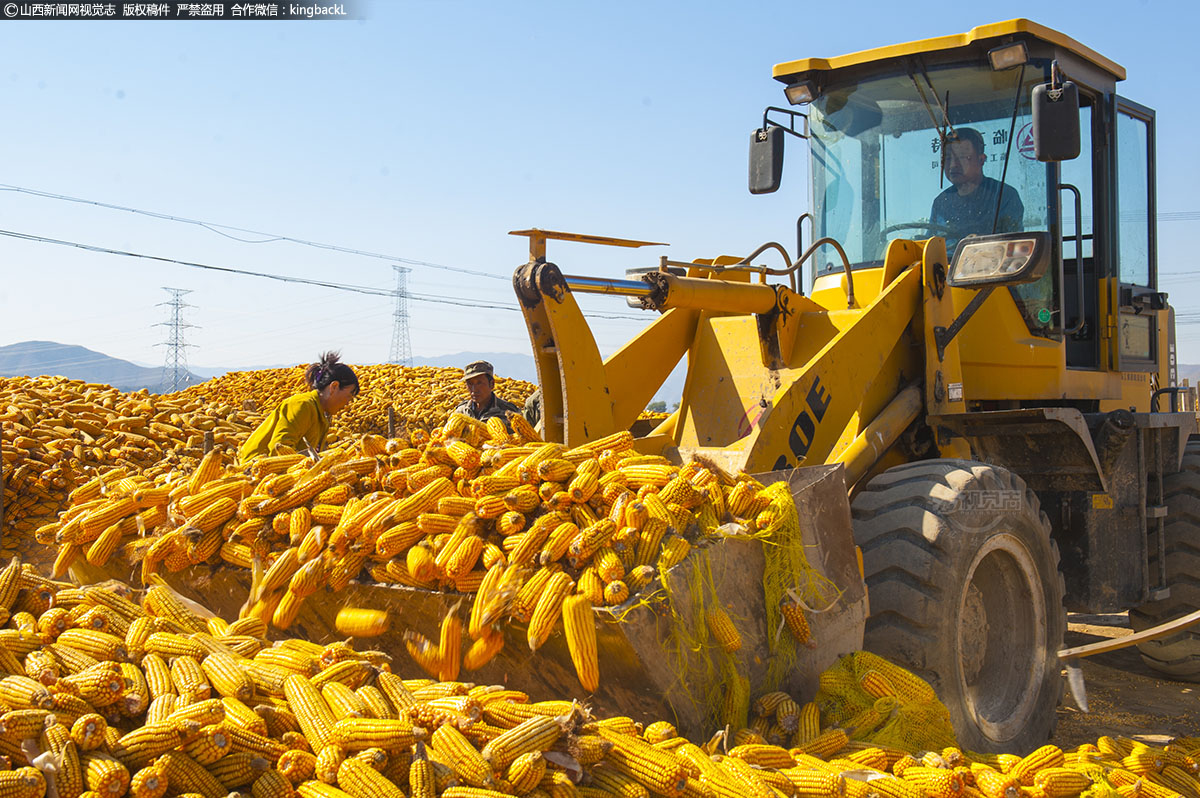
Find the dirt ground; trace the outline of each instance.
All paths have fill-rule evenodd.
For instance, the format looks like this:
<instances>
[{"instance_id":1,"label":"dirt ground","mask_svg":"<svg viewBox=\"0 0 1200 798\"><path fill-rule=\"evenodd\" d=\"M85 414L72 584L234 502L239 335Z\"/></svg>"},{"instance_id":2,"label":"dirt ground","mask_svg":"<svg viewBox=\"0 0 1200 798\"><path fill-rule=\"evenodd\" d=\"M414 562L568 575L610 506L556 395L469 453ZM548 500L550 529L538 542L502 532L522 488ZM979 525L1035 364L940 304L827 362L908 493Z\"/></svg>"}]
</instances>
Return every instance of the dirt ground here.
<instances>
[{"instance_id":1,"label":"dirt ground","mask_svg":"<svg viewBox=\"0 0 1200 798\"><path fill-rule=\"evenodd\" d=\"M1160 744L1175 736L1200 734L1200 685L1166 680L1144 664L1136 648L1132 646L1086 658L1081 661L1090 712L1079 711L1065 686L1063 700L1058 710L1058 726L1053 742L1064 748L1095 740L1102 735L1121 735ZM1106 615L1070 615L1065 643L1068 648L1132 634L1126 613Z\"/></svg>"}]
</instances>

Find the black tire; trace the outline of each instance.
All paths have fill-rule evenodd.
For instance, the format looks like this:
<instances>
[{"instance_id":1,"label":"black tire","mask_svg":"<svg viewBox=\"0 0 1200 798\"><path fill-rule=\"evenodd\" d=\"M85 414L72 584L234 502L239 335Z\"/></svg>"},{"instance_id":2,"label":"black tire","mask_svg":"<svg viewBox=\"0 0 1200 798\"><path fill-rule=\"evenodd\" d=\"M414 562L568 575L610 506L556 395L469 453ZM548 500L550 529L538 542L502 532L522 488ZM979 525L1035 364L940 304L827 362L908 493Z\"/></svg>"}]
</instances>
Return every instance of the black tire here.
<instances>
[{"instance_id":1,"label":"black tire","mask_svg":"<svg viewBox=\"0 0 1200 798\"><path fill-rule=\"evenodd\" d=\"M1058 655L1065 631L1064 582L1058 570L1059 554L1036 496L1017 475L998 467L965 460L929 460L893 468L872 479L853 501L854 532L862 552L871 613L866 625L865 648L905 666L930 682L949 710L959 742L968 750L1026 752L1044 743L1053 732L1063 686Z\"/></svg>"},{"instance_id":2,"label":"black tire","mask_svg":"<svg viewBox=\"0 0 1200 798\"><path fill-rule=\"evenodd\" d=\"M1130 625L1137 632L1200 609L1200 441L1189 441L1185 449L1180 471L1164 477L1164 499L1169 511L1164 525L1167 562L1167 582L1171 594L1167 599L1147 603L1129 612ZM1200 681L1200 632L1186 631L1172 636L1139 644L1138 648L1147 665L1172 679L1191 682ZM1157 551L1151 551L1149 559L1151 581L1156 581L1158 565Z\"/></svg>"}]
</instances>

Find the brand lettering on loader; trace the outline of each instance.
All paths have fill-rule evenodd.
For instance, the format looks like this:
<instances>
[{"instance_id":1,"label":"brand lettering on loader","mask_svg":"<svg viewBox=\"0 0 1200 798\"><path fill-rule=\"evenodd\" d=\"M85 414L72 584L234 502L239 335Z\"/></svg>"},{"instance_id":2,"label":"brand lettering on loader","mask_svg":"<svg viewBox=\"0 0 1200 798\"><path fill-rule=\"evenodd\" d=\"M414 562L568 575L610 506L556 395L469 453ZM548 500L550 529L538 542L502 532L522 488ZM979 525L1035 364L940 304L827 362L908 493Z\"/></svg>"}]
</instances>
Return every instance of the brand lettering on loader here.
<instances>
[{"instance_id":1,"label":"brand lettering on loader","mask_svg":"<svg viewBox=\"0 0 1200 798\"><path fill-rule=\"evenodd\" d=\"M823 419L831 402L831 397L821 383L819 378L815 378L805 398L805 406L795 420L788 437L789 447L797 462L803 459L810 447L815 436L816 427ZM777 470L789 467L790 459L782 454L774 465Z\"/></svg>"}]
</instances>

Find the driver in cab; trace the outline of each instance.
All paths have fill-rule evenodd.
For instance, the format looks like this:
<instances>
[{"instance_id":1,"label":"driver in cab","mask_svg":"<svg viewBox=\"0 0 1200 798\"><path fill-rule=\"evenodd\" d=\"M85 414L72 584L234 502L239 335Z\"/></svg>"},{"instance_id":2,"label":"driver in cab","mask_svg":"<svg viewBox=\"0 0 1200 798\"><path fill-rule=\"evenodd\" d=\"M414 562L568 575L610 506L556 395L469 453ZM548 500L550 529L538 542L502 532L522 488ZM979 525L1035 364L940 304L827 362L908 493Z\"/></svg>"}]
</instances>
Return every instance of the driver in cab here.
<instances>
[{"instance_id":1,"label":"driver in cab","mask_svg":"<svg viewBox=\"0 0 1200 798\"><path fill-rule=\"evenodd\" d=\"M945 228L947 253L951 259L958 244L964 236L1021 231L1023 222L1024 208L1017 191L1010 186L983 174L983 166L986 161L983 138L979 132L971 128L956 128L948 134L943 147L943 167L945 175L952 185L934 199L930 216L932 225Z\"/></svg>"}]
</instances>

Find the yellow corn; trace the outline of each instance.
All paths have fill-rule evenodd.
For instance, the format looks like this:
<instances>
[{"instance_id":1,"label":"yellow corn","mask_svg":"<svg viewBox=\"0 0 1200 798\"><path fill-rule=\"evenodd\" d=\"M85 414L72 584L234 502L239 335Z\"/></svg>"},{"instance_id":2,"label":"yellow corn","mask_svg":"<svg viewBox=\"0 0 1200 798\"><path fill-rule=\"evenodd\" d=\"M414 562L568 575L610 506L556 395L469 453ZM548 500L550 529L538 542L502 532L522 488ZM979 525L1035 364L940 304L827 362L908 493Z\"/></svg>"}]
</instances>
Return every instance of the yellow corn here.
<instances>
[{"instance_id":1,"label":"yellow corn","mask_svg":"<svg viewBox=\"0 0 1200 798\"><path fill-rule=\"evenodd\" d=\"M653 792L672 798L681 798L687 779L687 769L675 755L662 751L640 740L617 733L600 726L599 733L613 745L607 759L616 770L641 783Z\"/></svg>"},{"instance_id":2,"label":"yellow corn","mask_svg":"<svg viewBox=\"0 0 1200 798\"><path fill-rule=\"evenodd\" d=\"M545 587L539 596L530 619L527 634L527 640L530 650L534 651L544 643L562 613L563 601L575 588L574 582L566 573L558 572L549 577Z\"/></svg>"},{"instance_id":3,"label":"yellow corn","mask_svg":"<svg viewBox=\"0 0 1200 798\"><path fill-rule=\"evenodd\" d=\"M1066 759L1062 750L1056 745L1048 744L1037 749L1024 757L1007 774L1025 786L1033 786L1035 773L1045 768L1061 767Z\"/></svg>"},{"instance_id":4,"label":"yellow corn","mask_svg":"<svg viewBox=\"0 0 1200 798\"><path fill-rule=\"evenodd\" d=\"M389 627L389 619L386 611L368 609L342 608L336 616L335 625L338 631L345 635L360 637L372 637L385 633Z\"/></svg>"},{"instance_id":5,"label":"yellow corn","mask_svg":"<svg viewBox=\"0 0 1200 798\"><path fill-rule=\"evenodd\" d=\"M588 692L593 693L598 689L599 675L595 625L592 602L585 595L571 595L562 600L562 613L564 629L571 658L582 687Z\"/></svg>"},{"instance_id":6,"label":"yellow corn","mask_svg":"<svg viewBox=\"0 0 1200 798\"><path fill-rule=\"evenodd\" d=\"M488 742L481 751L482 756L490 765L493 770L503 771L521 756L534 752L549 750L563 733L563 726L557 718L546 716L539 716L530 718L513 728L503 732Z\"/></svg>"},{"instance_id":7,"label":"yellow corn","mask_svg":"<svg viewBox=\"0 0 1200 798\"><path fill-rule=\"evenodd\" d=\"M130 775L125 766L112 756L96 751L84 754L81 758L85 785L88 790L96 792L105 798L119 798L127 792L130 784Z\"/></svg>"},{"instance_id":8,"label":"yellow corn","mask_svg":"<svg viewBox=\"0 0 1200 798\"><path fill-rule=\"evenodd\" d=\"M489 789L495 786L495 781L490 764L484 757L457 728L444 723L433 732L431 740L432 747L438 757L450 764L461 779L469 785Z\"/></svg>"},{"instance_id":9,"label":"yellow corn","mask_svg":"<svg viewBox=\"0 0 1200 798\"><path fill-rule=\"evenodd\" d=\"M707 612L706 617L709 628L720 648L727 652L732 653L741 649L742 645L741 637L727 612L723 608L717 607Z\"/></svg>"}]
</instances>

